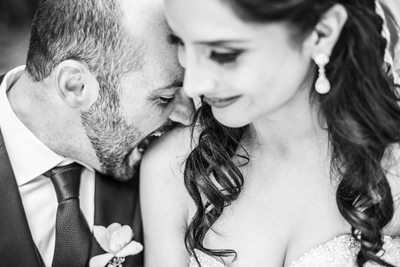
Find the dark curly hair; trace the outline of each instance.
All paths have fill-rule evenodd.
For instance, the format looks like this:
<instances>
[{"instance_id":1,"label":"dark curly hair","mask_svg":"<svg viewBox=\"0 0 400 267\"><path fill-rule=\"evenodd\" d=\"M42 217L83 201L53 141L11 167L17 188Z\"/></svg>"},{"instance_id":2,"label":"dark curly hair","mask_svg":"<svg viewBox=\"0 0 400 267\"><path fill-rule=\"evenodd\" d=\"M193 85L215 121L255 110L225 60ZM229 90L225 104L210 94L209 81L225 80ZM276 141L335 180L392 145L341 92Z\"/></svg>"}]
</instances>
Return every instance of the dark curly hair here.
<instances>
[{"instance_id":1,"label":"dark curly hair","mask_svg":"<svg viewBox=\"0 0 400 267\"><path fill-rule=\"evenodd\" d=\"M336 195L337 205L342 215L351 226L352 236L361 244L357 259L358 267L369 261L388 266L393 266L382 260L378 255L383 245L381 229L391 221L394 213L394 204L390 188L381 163L385 151L389 145L400 141L400 114L398 86L394 84L383 61L387 40L381 36L383 20L375 11L375 1L368 0L221 0L233 9L242 20L260 23L272 21L285 21L291 24L296 31L295 38L303 37L312 31L325 12L335 4L342 4L348 12L348 18L332 53L330 62L327 66L326 73L332 85L331 91L325 95L317 95L312 89L309 96L320 101L320 114L325 120L332 153L331 166L331 177L340 177ZM235 250L225 249L214 250L204 247L203 241L206 234L221 215L225 207L231 204L240 194L245 180L233 158L239 156L248 160L247 154L238 155L238 149L244 136L249 133L250 126L239 128L228 128L217 122L212 113L209 105L204 103L195 116L202 129L195 147L187 159L184 174L185 185L197 207L197 211L187 228L185 238L187 249L194 254L194 249L198 249L210 255L220 257L236 255Z\"/></svg>"}]
</instances>

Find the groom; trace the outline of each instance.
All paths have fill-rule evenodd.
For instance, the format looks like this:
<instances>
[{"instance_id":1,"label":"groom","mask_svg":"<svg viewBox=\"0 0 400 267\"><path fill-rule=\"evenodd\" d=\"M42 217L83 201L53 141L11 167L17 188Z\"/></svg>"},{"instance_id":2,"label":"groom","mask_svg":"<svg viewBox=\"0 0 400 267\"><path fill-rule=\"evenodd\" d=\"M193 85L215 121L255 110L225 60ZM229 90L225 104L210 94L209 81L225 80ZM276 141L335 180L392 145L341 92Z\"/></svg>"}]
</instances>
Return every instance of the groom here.
<instances>
[{"instance_id":1,"label":"groom","mask_svg":"<svg viewBox=\"0 0 400 267\"><path fill-rule=\"evenodd\" d=\"M47 0L39 7L33 23L26 67L22 66L9 71L6 75L1 77L0 100L0 266L37 267L41 266L76 267L85 266L93 256L105 253L91 234L94 225L107 226L115 222L133 227L135 241L142 242L140 214L138 199L138 180L134 171L140 156L137 146L140 141L164 124L169 119L184 123L188 122L190 111L190 102L181 96L182 69L178 65L175 47L168 42L169 31L164 20L161 0ZM127 257L124 266L143 266L142 254Z\"/></svg>"}]
</instances>

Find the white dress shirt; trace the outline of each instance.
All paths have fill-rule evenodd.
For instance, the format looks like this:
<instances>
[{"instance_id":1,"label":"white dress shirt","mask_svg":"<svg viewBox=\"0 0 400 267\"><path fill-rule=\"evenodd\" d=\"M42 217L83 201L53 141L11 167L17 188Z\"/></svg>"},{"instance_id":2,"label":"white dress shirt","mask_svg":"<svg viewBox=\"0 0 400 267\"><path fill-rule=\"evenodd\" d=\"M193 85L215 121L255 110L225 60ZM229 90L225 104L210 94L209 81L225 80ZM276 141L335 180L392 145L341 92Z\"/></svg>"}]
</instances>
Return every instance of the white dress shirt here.
<instances>
[{"instance_id":1,"label":"white dress shirt","mask_svg":"<svg viewBox=\"0 0 400 267\"><path fill-rule=\"evenodd\" d=\"M0 126L6 148L16 180L33 239L41 255L46 266L51 266L54 254L55 240L55 231L56 215L58 203L54 187L50 179L42 175L42 174L56 166L69 164L74 161L57 154L51 150L44 144L22 123L13 111L8 100L7 93L11 86L25 70L25 66L20 66L7 73L0 86ZM94 217L95 173L92 168L85 167L81 174L80 195L80 206L91 230L93 229Z\"/></svg>"}]
</instances>

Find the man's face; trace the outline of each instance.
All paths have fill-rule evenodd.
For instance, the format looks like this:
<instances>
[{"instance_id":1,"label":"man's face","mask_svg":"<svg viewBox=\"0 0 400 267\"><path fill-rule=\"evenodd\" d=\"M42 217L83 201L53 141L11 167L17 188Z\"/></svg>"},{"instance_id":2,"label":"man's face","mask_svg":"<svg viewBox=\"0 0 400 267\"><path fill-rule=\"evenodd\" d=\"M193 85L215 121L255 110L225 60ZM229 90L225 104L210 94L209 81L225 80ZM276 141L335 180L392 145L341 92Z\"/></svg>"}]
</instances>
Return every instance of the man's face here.
<instances>
[{"instance_id":1,"label":"man's face","mask_svg":"<svg viewBox=\"0 0 400 267\"><path fill-rule=\"evenodd\" d=\"M169 40L170 31L166 23L163 10L162 0L121 0L120 4L124 14L125 27L137 43L141 60L141 67L128 73L116 82L106 78L99 80L100 91L104 92L93 105L90 110L82 115L85 128L101 164L102 172L109 174L120 180L130 179L134 173L132 166L136 164L135 153L132 153L140 141L164 124L168 119L177 116L174 110L178 104L175 95L181 88L183 75L183 71L179 65L177 58L177 49ZM191 114L182 114L187 117ZM182 120L187 119L181 116Z\"/></svg>"}]
</instances>

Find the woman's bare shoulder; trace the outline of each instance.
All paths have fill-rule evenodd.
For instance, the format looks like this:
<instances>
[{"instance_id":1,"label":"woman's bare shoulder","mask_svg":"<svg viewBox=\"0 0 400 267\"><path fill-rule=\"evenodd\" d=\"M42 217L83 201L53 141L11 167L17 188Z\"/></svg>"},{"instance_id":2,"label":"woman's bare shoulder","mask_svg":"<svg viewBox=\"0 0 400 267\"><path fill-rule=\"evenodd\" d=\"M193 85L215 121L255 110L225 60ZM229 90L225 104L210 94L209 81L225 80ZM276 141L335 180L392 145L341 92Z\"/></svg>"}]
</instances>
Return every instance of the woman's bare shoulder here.
<instances>
[{"instance_id":1,"label":"woman's bare shoulder","mask_svg":"<svg viewBox=\"0 0 400 267\"><path fill-rule=\"evenodd\" d=\"M143 200L148 197L148 201L154 202L154 194L160 196L172 193L174 194L168 198L176 203L186 203L186 207L190 202L190 198L184 186L184 176L183 176L186 160L193 148L196 138L192 137L193 127L179 127L165 134L153 143L147 150L142 160L140 172L140 189ZM169 202L169 205L174 204Z\"/></svg>"},{"instance_id":2,"label":"woman's bare shoulder","mask_svg":"<svg viewBox=\"0 0 400 267\"><path fill-rule=\"evenodd\" d=\"M165 134L153 143L147 150L143 158L141 166L141 171L155 171L155 169L165 172L170 172L176 176L182 176L185 161L193 148L194 142L192 139L192 135L193 127L179 127Z\"/></svg>"},{"instance_id":3,"label":"woman's bare shoulder","mask_svg":"<svg viewBox=\"0 0 400 267\"><path fill-rule=\"evenodd\" d=\"M142 160L140 178L140 197L143 225L145 225L144 232L146 266L159 266L160 264L164 266L179 266L178 262L187 262L188 256L184 243L184 236L190 214L194 204L184 185L184 178L183 174L185 161L192 149L192 128L188 127L180 127L162 136L148 148Z\"/></svg>"}]
</instances>

